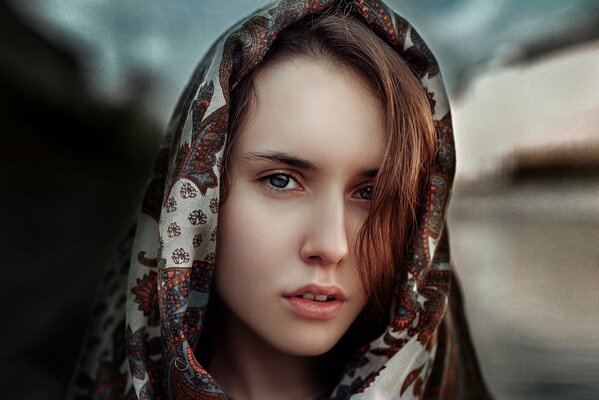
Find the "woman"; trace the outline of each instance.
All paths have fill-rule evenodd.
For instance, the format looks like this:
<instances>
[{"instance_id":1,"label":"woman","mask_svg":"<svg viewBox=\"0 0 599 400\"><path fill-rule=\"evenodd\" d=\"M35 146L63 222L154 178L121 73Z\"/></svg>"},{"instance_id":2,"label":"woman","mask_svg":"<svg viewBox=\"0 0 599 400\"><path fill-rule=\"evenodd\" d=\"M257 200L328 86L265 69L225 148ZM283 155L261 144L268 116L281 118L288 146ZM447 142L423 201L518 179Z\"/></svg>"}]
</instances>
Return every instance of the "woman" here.
<instances>
[{"instance_id":1,"label":"woman","mask_svg":"<svg viewBox=\"0 0 599 400\"><path fill-rule=\"evenodd\" d=\"M444 213L454 168L450 114L435 60L410 25L378 2L341 1L283 1L256 13L218 41L198 67L175 112L154 178L147 190L133 243L126 243L121 252L132 260L121 264L121 272L129 270L126 321L118 314L126 300L119 294L120 274L109 273L93 332L83 356L73 395L82 397L197 398L487 398L463 320L457 287L452 288Z\"/></svg>"}]
</instances>

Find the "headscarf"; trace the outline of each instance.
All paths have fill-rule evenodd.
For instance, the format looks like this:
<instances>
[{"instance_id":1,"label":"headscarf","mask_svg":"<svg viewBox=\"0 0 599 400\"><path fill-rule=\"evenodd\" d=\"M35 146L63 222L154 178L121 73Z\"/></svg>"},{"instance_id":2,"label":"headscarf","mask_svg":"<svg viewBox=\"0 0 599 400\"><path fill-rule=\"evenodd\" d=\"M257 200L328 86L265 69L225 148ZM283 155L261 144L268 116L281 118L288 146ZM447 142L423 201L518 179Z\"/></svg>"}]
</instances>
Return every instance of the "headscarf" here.
<instances>
[{"instance_id":1,"label":"headscarf","mask_svg":"<svg viewBox=\"0 0 599 400\"><path fill-rule=\"evenodd\" d=\"M364 20L374 32L394 49L409 63L428 95L437 132L436 158L426 186L425 199L418 216L417 225L401 280L395 289L389 323L382 335L356 351L329 397L339 399L388 399L395 398L484 399L488 396L480 375L464 319L459 289L453 282L446 225L446 211L455 169L455 154L449 105L437 62L418 34L408 22L378 0L283 0L258 11L224 34L209 51L195 71L176 108L145 195L137 224L121 247L102 285L87 339L70 394L72 398L207 399L229 398L219 385L196 359L194 352L203 329L214 268L223 149L228 135L230 92L261 61L281 30L304 17L340 6L350 15Z\"/></svg>"}]
</instances>

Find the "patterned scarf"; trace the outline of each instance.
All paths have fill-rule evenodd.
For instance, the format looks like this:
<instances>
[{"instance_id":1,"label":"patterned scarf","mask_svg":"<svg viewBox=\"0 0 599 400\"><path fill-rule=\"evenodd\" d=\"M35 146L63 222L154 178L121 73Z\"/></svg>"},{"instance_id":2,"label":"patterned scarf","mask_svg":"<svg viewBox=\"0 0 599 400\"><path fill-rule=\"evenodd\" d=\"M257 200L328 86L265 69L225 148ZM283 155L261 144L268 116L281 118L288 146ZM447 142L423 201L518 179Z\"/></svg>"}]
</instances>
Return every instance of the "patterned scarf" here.
<instances>
[{"instance_id":1,"label":"patterned scarf","mask_svg":"<svg viewBox=\"0 0 599 400\"><path fill-rule=\"evenodd\" d=\"M338 6L367 21L373 31L410 63L429 97L437 130L437 155L428 183L425 203L420 211L415 239L407 259L407 273L396 289L391 314L392 320L382 335L357 351L329 397L341 399L439 398L444 399L487 398L464 320L459 290L452 277L445 217L455 166L455 156L449 105L436 61L415 30L403 19L379 1L315 0L284 0L256 12L220 38L196 69L176 108L144 199L136 227L122 245L103 282L87 339L70 392L71 398L224 399L229 397L196 359L194 353L203 326L214 268L221 162L228 129L230 89L259 63L281 30L305 16Z\"/></svg>"}]
</instances>

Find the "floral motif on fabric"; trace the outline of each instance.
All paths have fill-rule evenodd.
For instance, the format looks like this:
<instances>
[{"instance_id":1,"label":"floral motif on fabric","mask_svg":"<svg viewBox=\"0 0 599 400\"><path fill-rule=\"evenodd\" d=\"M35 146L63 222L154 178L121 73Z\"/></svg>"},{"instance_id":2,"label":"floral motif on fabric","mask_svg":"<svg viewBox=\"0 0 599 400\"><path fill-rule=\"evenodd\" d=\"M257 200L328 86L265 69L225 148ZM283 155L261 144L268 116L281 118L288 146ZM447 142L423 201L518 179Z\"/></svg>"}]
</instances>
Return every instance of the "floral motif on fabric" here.
<instances>
[{"instance_id":1,"label":"floral motif on fabric","mask_svg":"<svg viewBox=\"0 0 599 400\"><path fill-rule=\"evenodd\" d=\"M398 33L395 28L393 22L393 14L386 6L379 1L374 0L358 0L357 5L363 17L371 24L371 28L388 43L392 46L400 49L403 44L404 38L401 31Z\"/></svg>"},{"instance_id":2,"label":"floral motif on fabric","mask_svg":"<svg viewBox=\"0 0 599 400\"><path fill-rule=\"evenodd\" d=\"M207 216L206 215L203 211L198 209L191 212L188 217L189 222L193 225L195 225L206 224L207 220Z\"/></svg>"},{"instance_id":3,"label":"floral motif on fabric","mask_svg":"<svg viewBox=\"0 0 599 400\"><path fill-rule=\"evenodd\" d=\"M148 326L159 326L158 288L157 275L156 271L150 271L149 274L144 275L141 279L138 277L136 286L131 289L131 291L135 297L134 301L139 304L138 309L143 312L143 315L148 318Z\"/></svg>"},{"instance_id":4,"label":"floral motif on fabric","mask_svg":"<svg viewBox=\"0 0 599 400\"><path fill-rule=\"evenodd\" d=\"M140 380L144 379L146 374L145 363L145 352L146 348L145 343L147 340L148 336L144 328L140 328L134 333L131 332L131 328L129 326L127 330L128 354L132 376Z\"/></svg>"},{"instance_id":5,"label":"floral motif on fabric","mask_svg":"<svg viewBox=\"0 0 599 400\"><path fill-rule=\"evenodd\" d=\"M410 29L410 39L413 45L404 52L404 57L416 70L419 78L421 79L426 76L431 77L439 75L440 73L439 67L433 55L425 44L421 37L414 29Z\"/></svg>"},{"instance_id":6,"label":"floral motif on fabric","mask_svg":"<svg viewBox=\"0 0 599 400\"><path fill-rule=\"evenodd\" d=\"M442 120L435 121L438 134L438 143L439 143L437 155L437 163L434 167L436 172L447 177L449 185L453 182L453 177L455 166L455 151L453 139L453 130L451 127L451 116L449 113L444 116Z\"/></svg>"},{"instance_id":7,"label":"floral motif on fabric","mask_svg":"<svg viewBox=\"0 0 599 400\"><path fill-rule=\"evenodd\" d=\"M180 190L180 194L181 198L185 199L189 198L193 198L197 196L197 192L195 188L189 183L184 183L181 188Z\"/></svg>"},{"instance_id":8,"label":"floral motif on fabric","mask_svg":"<svg viewBox=\"0 0 599 400\"><path fill-rule=\"evenodd\" d=\"M218 212L219 206L219 202L218 198L212 198L210 201L210 209L212 213L217 214Z\"/></svg>"},{"instance_id":9,"label":"floral motif on fabric","mask_svg":"<svg viewBox=\"0 0 599 400\"><path fill-rule=\"evenodd\" d=\"M214 263L215 261L215 253L212 252L212 253L207 254L203 260L209 263Z\"/></svg>"},{"instance_id":10,"label":"floral motif on fabric","mask_svg":"<svg viewBox=\"0 0 599 400\"><path fill-rule=\"evenodd\" d=\"M161 304L162 312L163 313L171 314L180 311L187 302L189 289L189 277L191 272L189 268L166 268L161 273L162 286L159 292Z\"/></svg>"},{"instance_id":11,"label":"floral motif on fabric","mask_svg":"<svg viewBox=\"0 0 599 400\"><path fill-rule=\"evenodd\" d=\"M127 329L127 336L129 365L132 376L143 381L148 373L148 382L141 388L139 396L140 399L154 399L158 397L153 395L160 393L160 383L159 379L161 366L159 361L155 361L161 353L160 337L155 337L150 340L145 328L139 328L134 334L129 326Z\"/></svg>"},{"instance_id":12,"label":"floral motif on fabric","mask_svg":"<svg viewBox=\"0 0 599 400\"><path fill-rule=\"evenodd\" d=\"M193 236L193 241L192 243L194 248L198 248L201 244L203 239L201 234L197 234Z\"/></svg>"},{"instance_id":13,"label":"floral motif on fabric","mask_svg":"<svg viewBox=\"0 0 599 400\"><path fill-rule=\"evenodd\" d=\"M176 264L181 264L190 261L190 257L188 253L182 248L177 248L179 249L174 250L171 256L172 261Z\"/></svg>"},{"instance_id":14,"label":"floral motif on fabric","mask_svg":"<svg viewBox=\"0 0 599 400\"><path fill-rule=\"evenodd\" d=\"M185 178L193 182L204 196L207 190L218 186L218 179L214 170L216 161L216 154L223 148L228 121L228 110L224 106L205 117L206 111L210 105L214 90L214 83L210 82L207 88L203 90L201 96L192 102L192 132L191 143L183 143L176 153L175 168L171 175L168 193L174 182L181 178ZM190 183L185 183L179 193L183 199L197 196L195 188Z\"/></svg>"},{"instance_id":15,"label":"floral motif on fabric","mask_svg":"<svg viewBox=\"0 0 599 400\"><path fill-rule=\"evenodd\" d=\"M430 198L427 221L428 233L434 238L438 239L445 225L444 215L444 211L448 193L448 185L446 180L442 175L435 174L430 177L430 187L429 198Z\"/></svg>"},{"instance_id":16,"label":"floral motif on fabric","mask_svg":"<svg viewBox=\"0 0 599 400\"><path fill-rule=\"evenodd\" d=\"M176 222L170 223L167 229L167 234L170 238L181 235L181 229Z\"/></svg>"},{"instance_id":17,"label":"floral motif on fabric","mask_svg":"<svg viewBox=\"0 0 599 400\"><path fill-rule=\"evenodd\" d=\"M176 211L177 207L177 203L174 197L169 197L166 203L166 211L170 213L171 212Z\"/></svg>"}]
</instances>

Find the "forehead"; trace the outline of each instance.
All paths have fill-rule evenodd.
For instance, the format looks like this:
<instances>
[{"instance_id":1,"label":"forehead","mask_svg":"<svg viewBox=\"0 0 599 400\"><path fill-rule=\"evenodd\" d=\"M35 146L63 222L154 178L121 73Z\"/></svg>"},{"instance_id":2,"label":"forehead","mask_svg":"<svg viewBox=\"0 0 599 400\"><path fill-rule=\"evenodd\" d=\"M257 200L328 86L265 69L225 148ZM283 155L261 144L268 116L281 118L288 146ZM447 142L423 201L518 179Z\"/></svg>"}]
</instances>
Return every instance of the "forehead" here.
<instances>
[{"instance_id":1,"label":"forehead","mask_svg":"<svg viewBox=\"0 0 599 400\"><path fill-rule=\"evenodd\" d=\"M383 117L380 100L376 98L365 81L356 73L347 68L340 67L333 69L317 62L297 58L268 64L255 78L255 102L246 124L240 132L235 153L270 151L279 151L293 154L309 160L315 164L348 165L358 168L378 166L382 160L384 138Z\"/></svg>"}]
</instances>

